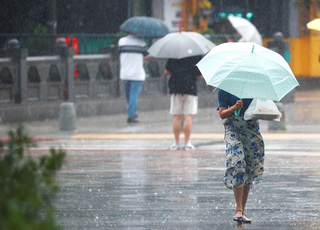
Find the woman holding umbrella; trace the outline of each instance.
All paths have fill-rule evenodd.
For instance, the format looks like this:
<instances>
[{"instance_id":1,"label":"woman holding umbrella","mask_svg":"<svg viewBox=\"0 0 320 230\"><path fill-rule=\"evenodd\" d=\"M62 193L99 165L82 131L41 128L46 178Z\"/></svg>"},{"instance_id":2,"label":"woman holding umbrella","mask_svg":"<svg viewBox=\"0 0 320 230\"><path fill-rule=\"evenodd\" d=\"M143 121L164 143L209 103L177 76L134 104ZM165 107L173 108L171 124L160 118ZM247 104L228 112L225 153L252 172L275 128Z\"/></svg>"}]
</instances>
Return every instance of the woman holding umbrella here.
<instances>
[{"instance_id":1,"label":"woman holding umbrella","mask_svg":"<svg viewBox=\"0 0 320 230\"><path fill-rule=\"evenodd\" d=\"M229 42L215 47L196 65L201 72L207 84L220 89L218 95L220 117L224 119L226 150L226 169L223 181L228 189L232 189L236 202L236 213L234 217L234 221L245 222L251 222L245 215L244 212L248 197L249 191L253 185L262 181L264 166L264 142L259 130L259 124L257 120L244 120L244 114L253 98L268 100L280 101L281 99L299 84L290 67L283 57L277 53L255 43L249 42Z\"/></svg>"},{"instance_id":2,"label":"woman holding umbrella","mask_svg":"<svg viewBox=\"0 0 320 230\"><path fill-rule=\"evenodd\" d=\"M243 115L253 99L245 99L241 100L235 96L222 90L219 90L218 97L219 104L218 105L220 117L227 120L224 120L226 149L226 168L223 180L226 187L233 190L236 203L236 213L232 220L245 223L251 223L251 219L247 218L244 212L250 189L253 185L262 181L264 166L264 142L259 129L259 122L256 120L245 120ZM234 115L239 112L238 116Z\"/></svg>"}]
</instances>

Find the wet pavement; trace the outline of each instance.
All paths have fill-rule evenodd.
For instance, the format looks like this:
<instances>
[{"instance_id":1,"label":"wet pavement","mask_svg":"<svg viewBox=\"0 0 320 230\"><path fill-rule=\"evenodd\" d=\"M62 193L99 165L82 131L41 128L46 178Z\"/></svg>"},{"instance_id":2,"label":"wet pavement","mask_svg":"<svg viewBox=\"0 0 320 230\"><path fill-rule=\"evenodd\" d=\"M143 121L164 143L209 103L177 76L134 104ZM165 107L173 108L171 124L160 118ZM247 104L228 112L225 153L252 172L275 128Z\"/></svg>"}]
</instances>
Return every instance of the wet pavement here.
<instances>
[{"instance_id":1,"label":"wet pavement","mask_svg":"<svg viewBox=\"0 0 320 230\"><path fill-rule=\"evenodd\" d=\"M65 229L194 229L315 229L320 229L320 191L319 187L320 177L320 151L266 151L265 174L263 183L255 186L250 193L246 213L252 220L252 224L239 225L231 219L235 211L234 199L232 191L225 188L222 182L222 178L224 170L224 150L175 151L161 150L108 150L84 151L68 151L68 164L60 174L62 189L56 203L60 222Z\"/></svg>"},{"instance_id":2,"label":"wet pavement","mask_svg":"<svg viewBox=\"0 0 320 230\"><path fill-rule=\"evenodd\" d=\"M110 116L83 118L77 120L77 131L59 131L57 121L33 122L25 124L29 132L38 142L38 148L32 149L34 155L46 153L49 147L65 149L67 153L67 163L59 174L61 190L55 202L59 222L64 229L71 230L95 229L99 230L110 229L122 230L127 229L182 229L202 230L211 229L226 230L254 229L299 230L320 229L320 93L316 91L297 92L295 104L285 104L286 130L273 131L268 129L269 123L261 120L261 129L266 145L266 155L264 181L253 188L250 193L245 214L252 219L252 223L239 225L231 219L236 210L232 191L227 189L222 182L225 163L222 122L214 108L200 109L198 114L194 119L194 127L191 140L197 149L193 151L171 151L167 148L172 144L171 123L172 118L167 111L144 112L139 114L140 123L127 126L125 114ZM0 137L4 138L8 129L12 129L15 124L0 124Z\"/></svg>"}]
</instances>

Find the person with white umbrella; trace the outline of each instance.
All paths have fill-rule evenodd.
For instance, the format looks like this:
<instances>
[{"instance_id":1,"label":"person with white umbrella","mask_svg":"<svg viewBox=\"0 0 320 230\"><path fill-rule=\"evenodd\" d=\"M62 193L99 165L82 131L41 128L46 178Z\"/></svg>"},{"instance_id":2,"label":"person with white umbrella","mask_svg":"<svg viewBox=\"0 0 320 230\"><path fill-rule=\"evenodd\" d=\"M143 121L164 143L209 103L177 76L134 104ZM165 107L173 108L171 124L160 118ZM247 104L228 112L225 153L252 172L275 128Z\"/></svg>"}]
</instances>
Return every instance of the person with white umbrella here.
<instances>
[{"instance_id":1,"label":"person with white umbrella","mask_svg":"<svg viewBox=\"0 0 320 230\"><path fill-rule=\"evenodd\" d=\"M169 92L171 96L170 107L170 112L173 116L173 120L172 124L174 136L175 141L170 148L173 150L181 149L192 150L196 148L191 144L190 139L191 134L193 125L193 115L197 114L198 107L197 84L197 76L202 77L198 69L195 65L203 56L193 56L189 57L180 59L169 59L166 65L165 74L170 77L168 83L169 88ZM184 134L184 144L180 146L181 120L184 114L183 130Z\"/></svg>"},{"instance_id":2,"label":"person with white umbrella","mask_svg":"<svg viewBox=\"0 0 320 230\"><path fill-rule=\"evenodd\" d=\"M195 64L200 60L202 56L211 50L216 45L209 40L204 36L195 32L182 32L171 33L155 42L148 50L150 56L154 56L160 58L169 58L166 65L165 74L170 77L168 82L169 92L171 95L170 108L170 112L173 116L173 124L172 122L174 137L175 141L170 148L172 150L182 149L189 150L195 149L195 147L191 144L190 139L193 123L193 117L197 112L198 107L197 86L197 76L202 76ZM184 132L184 144L180 145L180 138L181 128ZM182 114L184 117L183 129L181 126Z\"/></svg>"}]
</instances>

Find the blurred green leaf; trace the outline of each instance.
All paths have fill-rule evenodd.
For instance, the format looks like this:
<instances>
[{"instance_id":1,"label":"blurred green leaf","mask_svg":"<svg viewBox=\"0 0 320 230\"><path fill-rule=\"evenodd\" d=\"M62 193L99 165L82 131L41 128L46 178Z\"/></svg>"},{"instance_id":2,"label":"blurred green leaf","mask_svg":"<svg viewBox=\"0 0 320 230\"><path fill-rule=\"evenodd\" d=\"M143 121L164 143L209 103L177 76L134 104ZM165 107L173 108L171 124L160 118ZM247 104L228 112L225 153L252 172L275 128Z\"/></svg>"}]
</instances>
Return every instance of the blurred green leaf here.
<instances>
[{"instance_id":1,"label":"blurred green leaf","mask_svg":"<svg viewBox=\"0 0 320 230\"><path fill-rule=\"evenodd\" d=\"M34 157L29 153L29 148L36 146L32 139L26 135L24 125L21 123L15 132L9 132L10 140L4 143L0 141L0 230L57 230L61 228L57 224L53 205L52 201L59 190L59 187L56 178L57 171L61 169L65 161L66 153L59 150L51 149L49 155L44 155L39 158Z\"/></svg>"}]
</instances>

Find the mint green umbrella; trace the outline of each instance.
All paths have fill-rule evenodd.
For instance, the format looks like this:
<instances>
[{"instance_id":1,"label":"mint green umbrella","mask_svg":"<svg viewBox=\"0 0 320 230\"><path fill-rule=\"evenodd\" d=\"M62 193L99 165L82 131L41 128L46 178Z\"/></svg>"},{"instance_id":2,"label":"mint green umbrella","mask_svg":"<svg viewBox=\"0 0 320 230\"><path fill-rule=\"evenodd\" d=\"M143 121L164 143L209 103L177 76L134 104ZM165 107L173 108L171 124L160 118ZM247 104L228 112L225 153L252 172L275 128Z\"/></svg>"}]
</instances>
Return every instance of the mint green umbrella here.
<instances>
[{"instance_id":1,"label":"mint green umbrella","mask_svg":"<svg viewBox=\"0 0 320 230\"><path fill-rule=\"evenodd\" d=\"M300 85L299 84L288 64L282 56L273 51L251 42L234 42L230 43L224 43L215 47L196 64L202 74L207 84L216 87L232 94L242 99L249 98L253 98L268 99L276 101L280 101L284 96L296 87Z\"/></svg>"}]
</instances>

